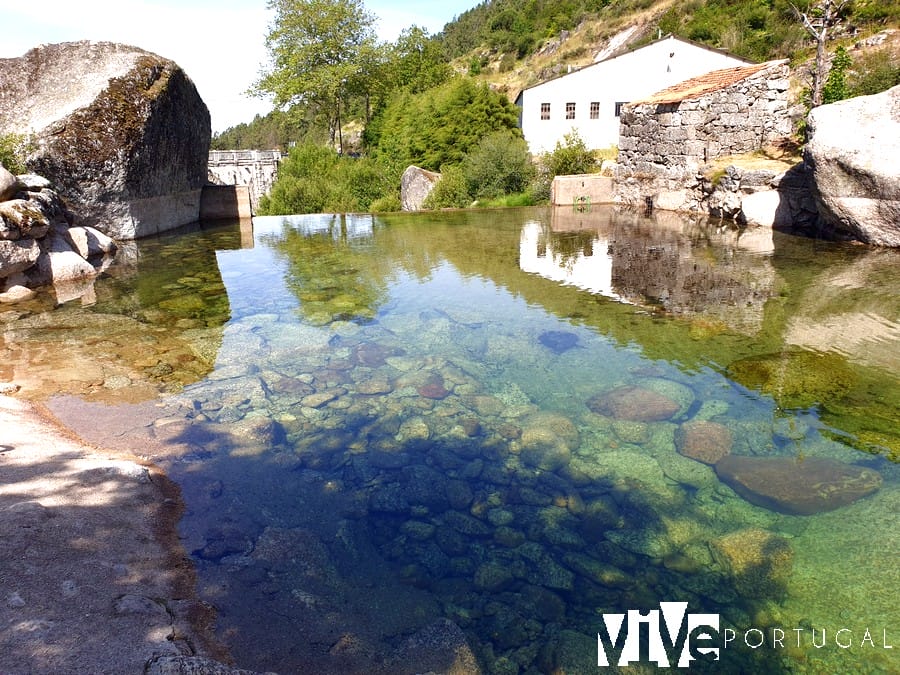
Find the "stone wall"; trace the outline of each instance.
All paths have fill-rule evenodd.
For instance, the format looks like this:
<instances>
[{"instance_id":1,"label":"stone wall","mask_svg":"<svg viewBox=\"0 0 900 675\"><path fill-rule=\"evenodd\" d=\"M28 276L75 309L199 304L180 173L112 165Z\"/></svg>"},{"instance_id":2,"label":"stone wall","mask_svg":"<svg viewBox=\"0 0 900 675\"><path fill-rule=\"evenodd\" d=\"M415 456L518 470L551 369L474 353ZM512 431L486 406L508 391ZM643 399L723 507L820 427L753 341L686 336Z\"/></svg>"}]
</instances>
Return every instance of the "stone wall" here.
<instances>
[{"instance_id":1,"label":"stone wall","mask_svg":"<svg viewBox=\"0 0 900 675\"><path fill-rule=\"evenodd\" d=\"M702 196L696 192L698 175L702 167L716 158L753 152L793 134L795 113L788 100L789 70L786 62L778 61L740 69L717 71L726 85L705 92L703 85L693 86L689 81L624 108L622 113L616 186L617 201L644 206L649 198L655 206L666 209L703 211ZM704 77L715 86L715 78Z\"/></svg>"}]
</instances>

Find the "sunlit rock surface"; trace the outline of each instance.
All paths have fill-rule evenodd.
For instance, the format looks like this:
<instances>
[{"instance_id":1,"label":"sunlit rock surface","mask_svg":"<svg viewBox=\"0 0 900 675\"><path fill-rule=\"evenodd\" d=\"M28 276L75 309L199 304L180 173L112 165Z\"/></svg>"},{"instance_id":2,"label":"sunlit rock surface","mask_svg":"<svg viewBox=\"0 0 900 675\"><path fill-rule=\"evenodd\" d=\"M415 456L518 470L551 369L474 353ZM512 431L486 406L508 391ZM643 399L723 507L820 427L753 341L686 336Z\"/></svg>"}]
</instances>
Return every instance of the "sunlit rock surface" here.
<instances>
[{"instance_id":1,"label":"sunlit rock surface","mask_svg":"<svg viewBox=\"0 0 900 675\"><path fill-rule=\"evenodd\" d=\"M199 219L200 190L207 180L206 168L211 131L209 113L190 78L173 62L135 47L112 43L83 41L39 46L18 58L0 59L0 133L30 134L34 148L27 160L29 168L55 184L83 225L92 225L116 239L133 239L176 227Z\"/></svg>"},{"instance_id":2,"label":"sunlit rock surface","mask_svg":"<svg viewBox=\"0 0 900 675\"><path fill-rule=\"evenodd\" d=\"M854 98L815 108L808 117L809 140L805 149L805 160L813 167L814 183L821 216L829 224L861 241L874 245L900 247L900 182L897 169L897 158L900 151L900 85L879 94Z\"/></svg>"}]
</instances>

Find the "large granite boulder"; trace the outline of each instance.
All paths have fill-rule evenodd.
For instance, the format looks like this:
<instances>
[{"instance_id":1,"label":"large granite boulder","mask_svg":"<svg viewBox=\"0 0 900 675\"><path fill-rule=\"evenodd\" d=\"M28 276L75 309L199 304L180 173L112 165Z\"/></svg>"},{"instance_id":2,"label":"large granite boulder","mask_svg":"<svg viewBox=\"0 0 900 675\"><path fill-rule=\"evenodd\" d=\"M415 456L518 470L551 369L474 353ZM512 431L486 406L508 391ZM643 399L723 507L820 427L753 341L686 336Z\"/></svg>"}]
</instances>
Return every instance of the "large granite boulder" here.
<instances>
[{"instance_id":1,"label":"large granite boulder","mask_svg":"<svg viewBox=\"0 0 900 675\"><path fill-rule=\"evenodd\" d=\"M211 132L209 112L190 79L174 62L134 47L111 43L85 41L39 46L18 58L0 59L0 133L30 134L34 150L27 159L29 169L49 179L64 197L82 225L92 226L116 239L135 239L198 220L201 188L206 183L206 169Z\"/></svg>"},{"instance_id":2,"label":"large granite boulder","mask_svg":"<svg viewBox=\"0 0 900 675\"><path fill-rule=\"evenodd\" d=\"M718 477L748 501L764 508L791 515L808 515L833 510L849 504L878 490L882 483L882 476L876 471L824 458L808 457L801 459L790 457L756 457L727 455L714 465Z\"/></svg>"},{"instance_id":3,"label":"large granite boulder","mask_svg":"<svg viewBox=\"0 0 900 675\"><path fill-rule=\"evenodd\" d=\"M414 166L409 166L404 172L401 178L401 207L403 211L418 211L422 209L425 200L441 178L441 174Z\"/></svg>"},{"instance_id":4,"label":"large granite boulder","mask_svg":"<svg viewBox=\"0 0 900 675\"><path fill-rule=\"evenodd\" d=\"M6 169L4 166L0 165L0 202L10 199L19 191L21 186L16 176Z\"/></svg>"},{"instance_id":5,"label":"large granite boulder","mask_svg":"<svg viewBox=\"0 0 900 675\"><path fill-rule=\"evenodd\" d=\"M900 247L900 173L897 162L900 151L900 85L880 94L855 98L815 108L808 117L809 140L805 150L805 160L812 168L820 214L826 223L866 243L882 246Z\"/></svg>"}]
</instances>

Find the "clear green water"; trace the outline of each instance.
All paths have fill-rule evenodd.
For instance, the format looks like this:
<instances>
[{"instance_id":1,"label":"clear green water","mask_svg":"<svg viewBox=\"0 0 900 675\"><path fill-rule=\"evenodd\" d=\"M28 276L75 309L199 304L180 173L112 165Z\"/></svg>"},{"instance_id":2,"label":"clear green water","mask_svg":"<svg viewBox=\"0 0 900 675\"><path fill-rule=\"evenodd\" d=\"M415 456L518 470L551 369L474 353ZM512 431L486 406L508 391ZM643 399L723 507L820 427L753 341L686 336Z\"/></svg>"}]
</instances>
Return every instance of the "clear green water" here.
<instances>
[{"instance_id":1,"label":"clear green water","mask_svg":"<svg viewBox=\"0 0 900 675\"><path fill-rule=\"evenodd\" d=\"M55 307L39 302L3 312L5 372L37 397L68 395L109 404L152 401L154 420L131 427L135 445L152 439L158 459L184 491L183 539L197 566L201 595L219 609L219 633L242 667L286 673L471 672L463 653L429 657L428 645L463 634L484 673L597 673L597 634L607 613L658 609L661 602L688 601L688 612L716 614L737 637L713 665L695 665L694 672L900 673L900 428L900 253L830 245L768 232L743 233L664 215L650 219L601 210L588 214L531 209L372 218L318 216L255 219L253 236L229 226L145 242L95 284L95 297ZM881 480L879 489L845 506L808 515L788 515L738 495L709 465L679 453L686 430L702 421L699 448L753 458L785 457L804 467L824 458ZM614 391L633 393L625 406L609 402ZM773 629L787 636L773 645Z\"/></svg>"}]
</instances>

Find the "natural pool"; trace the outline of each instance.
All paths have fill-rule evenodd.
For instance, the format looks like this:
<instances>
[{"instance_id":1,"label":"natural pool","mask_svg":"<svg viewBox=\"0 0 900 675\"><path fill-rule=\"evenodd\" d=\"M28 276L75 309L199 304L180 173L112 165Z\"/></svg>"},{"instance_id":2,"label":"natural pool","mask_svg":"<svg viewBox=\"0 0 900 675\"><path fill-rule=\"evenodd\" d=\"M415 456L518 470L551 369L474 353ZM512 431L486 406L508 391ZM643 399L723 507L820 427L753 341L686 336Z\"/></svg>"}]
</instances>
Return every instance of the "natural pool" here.
<instances>
[{"instance_id":1,"label":"natural pool","mask_svg":"<svg viewBox=\"0 0 900 675\"><path fill-rule=\"evenodd\" d=\"M663 214L648 218L608 210L530 209L399 216L311 216L255 219L253 229L225 226L143 242L124 253L80 302L38 301L2 311L4 372L91 440L143 450L181 484L186 505L181 535L197 566L201 596L219 609L219 633L242 667L286 673L565 673L598 672L598 632L614 661L623 649L605 615L660 609L660 603L687 602L687 613L718 617L719 663L692 663L694 672L883 673L900 671L900 374L900 253L816 242L762 230L742 232ZM652 672L654 625L635 625L637 672ZM679 624L662 642L687 635Z\"/></svg>"}]
</instances>

